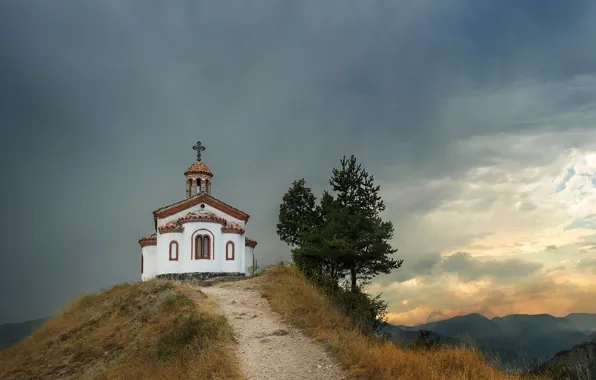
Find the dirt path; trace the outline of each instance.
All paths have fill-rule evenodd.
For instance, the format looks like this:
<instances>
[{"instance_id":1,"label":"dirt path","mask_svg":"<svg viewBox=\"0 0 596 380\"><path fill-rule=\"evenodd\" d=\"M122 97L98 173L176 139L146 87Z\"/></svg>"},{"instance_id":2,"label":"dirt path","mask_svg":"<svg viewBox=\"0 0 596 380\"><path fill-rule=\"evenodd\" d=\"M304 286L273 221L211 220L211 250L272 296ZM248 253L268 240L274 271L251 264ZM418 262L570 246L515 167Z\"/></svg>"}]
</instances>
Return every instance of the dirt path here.
<instances>
[{"instance_id":1,"label":"dirt path","mask_svg":"<svg viewBox=\"0 0 596 380\"><path fill-rule=\"evenodd\" d=\"M251 288L250 281L241 281L208 287L202 287L201 291L215 299L222 312L228 319L234 330L239 343L237 352L246 380L267 380L324 379L335 380L346 379L346 375L331 359L322 346L300 332L283 323L278 315L272 311L266 299L262 298L259 292Z\"/></svg>"}]
</instances>

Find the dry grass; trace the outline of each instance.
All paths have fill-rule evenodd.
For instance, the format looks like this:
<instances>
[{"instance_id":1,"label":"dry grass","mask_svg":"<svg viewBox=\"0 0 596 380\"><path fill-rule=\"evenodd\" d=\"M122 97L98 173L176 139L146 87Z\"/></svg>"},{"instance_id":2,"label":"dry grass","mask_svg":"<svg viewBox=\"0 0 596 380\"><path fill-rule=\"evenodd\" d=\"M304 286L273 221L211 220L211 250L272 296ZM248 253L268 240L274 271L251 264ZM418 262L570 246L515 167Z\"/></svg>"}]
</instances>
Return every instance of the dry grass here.
<instances>
[{"instance_id":1,"label":"dry grass","mask_svg":"<svg viewBox=\"0 0 596 380\"><path fill-rule=\"evenodd\" d=\"M234 351L235 344L231 327L223 317L215 313L212 304L203 299L201 292L172 282L154 280L141 283L120 284L99 293L83 296L69 306L59 315L47 322L30 337L5 350L0 351L0 378L4 380L15 379L190 379L242 379Z\"/></svg>"},{"instance_id":2,"label":"dry grass","mask_svg":"<svg viewBox=\"0 0 596 380\"><path fill-rule=\"evenodd\" d=\"M273 266L253 280L260 288L274 310L280 313L287 323L303 330L306 334L323 343L334 356L349 372L351 379L390 379L411 380L426 379L430 380L449 379L520 379L515 376L506 374L489 365L479 353L469 348L443 348L433 351L413 350L399 347L393 344L364 336L352 328L349 319L330 305L326 297L318 292L316 288L305 280L294 266Z\"/></svg>"}]
</instances>

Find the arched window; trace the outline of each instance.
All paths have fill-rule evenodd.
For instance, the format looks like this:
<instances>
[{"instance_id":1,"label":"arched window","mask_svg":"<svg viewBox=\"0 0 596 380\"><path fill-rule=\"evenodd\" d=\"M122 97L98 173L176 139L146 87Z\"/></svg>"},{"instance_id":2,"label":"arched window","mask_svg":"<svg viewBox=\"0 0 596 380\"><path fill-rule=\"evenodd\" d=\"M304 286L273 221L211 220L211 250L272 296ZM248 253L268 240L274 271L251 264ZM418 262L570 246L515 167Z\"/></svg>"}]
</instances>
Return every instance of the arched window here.
<instances>
[{"instance_id":1,"label":"arched window","mask_svg":"<svg viewBox=\"0 0 596 380\"><path fill-rule=\"evenodd\" d=\"M235 258L235 247L233 242L232 241L228 241L226 245L226 260L234 260Z\"/></svg>"},{"instance_id":2,"label":"arched window","mask_svg":"<svg viewBox=\"0 0 596 380\"><path fill-rule=\"evenodd\" d=\"M179 246L177 241L171 241L169 247L169 260L172 261L176 261L178 260Z\"/></svg>"},{"instance_id":3,"label":"arched window","mask_svg":"<svg viewBox=\"0 0 596 380\"><path fill-rule=\"evenodd\" d=\"M195 251L195 259L210 259L210 254L211 240L210 236L206 235L197 235L195 238L195 245L194 243Z\"/></svg>"}]
</instances>

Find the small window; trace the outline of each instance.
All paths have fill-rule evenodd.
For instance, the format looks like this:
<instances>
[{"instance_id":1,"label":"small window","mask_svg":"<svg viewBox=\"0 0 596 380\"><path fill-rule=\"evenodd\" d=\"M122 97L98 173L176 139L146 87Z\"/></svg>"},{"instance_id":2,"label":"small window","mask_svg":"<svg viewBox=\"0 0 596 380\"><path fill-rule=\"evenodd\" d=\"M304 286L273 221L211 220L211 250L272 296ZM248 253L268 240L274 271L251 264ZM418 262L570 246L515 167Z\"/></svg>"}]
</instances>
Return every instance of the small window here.
<instances>
[{"instance_id":1,"label":"small window","mask_svg":"<svg viewBox=\"0 0 596 380\"><path fill-rule=\"evenodd\" d=\"M169 247L169 260L172 261L176 261L178 260L178 256L179 246L177 241L171 241Z\"/></svg>"},{"instance_id":2,"label":"small window","mask_svg":"<svg viewBox=\"0 0 596 380\"><path fill-rule=\"evenodd\" d=\"M235 247L233 242L232 241L228 241L226 245L226 260L234 260L235 258Z\"/></svg>"},{"instance_id":3,"label":"small window","mask_svg":"<svg viewBox=\"0 0 596 380\"><path fill-rule=\"evenodd\" d=\"M209 235L197 235L195 238L195 259L210 259L210 251L211 243Z\"/></svg>"},{"instance_id":4,"label":"small window","mask_svg":"<svg viewBox=\"0 0 596 380\"><path fill-rule=\"evenodd\" d=\"M143 274L144 270L144 258L142 254L141 255L141 274Z\"/></svg>"}]
</instances>

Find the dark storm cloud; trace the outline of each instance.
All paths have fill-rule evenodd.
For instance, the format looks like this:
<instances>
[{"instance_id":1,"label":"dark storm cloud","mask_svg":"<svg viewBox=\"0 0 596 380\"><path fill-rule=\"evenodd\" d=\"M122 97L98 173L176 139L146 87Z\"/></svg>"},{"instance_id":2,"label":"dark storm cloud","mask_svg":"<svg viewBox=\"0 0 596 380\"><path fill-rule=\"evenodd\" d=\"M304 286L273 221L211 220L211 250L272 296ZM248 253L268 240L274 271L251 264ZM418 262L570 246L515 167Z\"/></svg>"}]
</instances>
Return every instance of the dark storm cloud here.
<instances>
[{"instance_id":1,"label":"dark storm cloud","mask_svg":"<svg viewBox=\"0 0 596 380\"><path fill-rule=\"evenodd\" d=\"M542 264L514 258L505 260L500 260L483 257L472 257L468 252L459 252L442 258L439 253L410 255L409 259L404 259L402 267L390 274L381 276L374 282L380 285L388 285L394 282L404 282L420 276L425 283L431 283L440 280L442 274L456 274L464 281L472 281L487 276L502 280L526 276L535 272L542 267Z\"/></svg>"},{"instance_id":2,"label":"dark storm cloud","mask_svg":"<svg viewBox=\"0 0 596 380\"><path fill-rule=\"evenodd\" d=\"M405 257L402 266L398 269L387 275L381 275L375 279L375 283L381 285L387 285L393 282L403 282L419 276L431 276L436 274L433 270L441 261L440 253L436 252L437 253L418 253L409 255ZM403 255L398 254L401 259Z\"/></svg>"},{"instance_id":3,"label":"dark storm cloud","mask_svg":"<svg viewBox=\"0 0 596 380\"><path fill-rule=\"evenodd\" d=\"M466 281L474 280L484 276L491 276L499 278L512 278L525 276L534 272L542 267L542 264L529 262L519 259L497 260L482 260L471 257L470 253L462 252L458 252L442 259L441 270L448 273L454 273Z\"/></svg>"},{"instance_id":4,"label":"dark storm cloud","mask_svg":"<svg viewBox=\"0 0 596 380\"><path fill-rule=\"evenodd\" d=\"M400 164L398 183L418 178L451 175L494 158L482 151L456 155L450 147L470 136L533 129L533 124L480 120L466 116L455 124L442 119L445 98L482 88L506 87L528 78L541 81L563 80L592 72L596 59L591 38L595 33L592 2L526 1L476 2L468 1L366 2L329 4L318 1L104 1L100 2L3 0L0 4L0 157L2 161L3 259L0 277L3 303L0 321L31 319L50 314L78 293L139 277L138 237L152 233L151 211L184 197L183 172L195 158L191 146L199 138L208 146L203 157L214 173L213 195L251 214L248 233L259 242L260 263L269 263L287 257L287 247L277 241L274 228L279 200L292 181L303 176L319 194L342 154L356 154L377 178L387 177ZM553 106L575 109L591 102L593 94L574 91L557 100ZM428 269L423 260L416 272Z\"/></svg>"}]
</instances>

